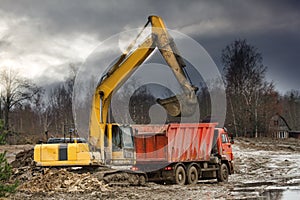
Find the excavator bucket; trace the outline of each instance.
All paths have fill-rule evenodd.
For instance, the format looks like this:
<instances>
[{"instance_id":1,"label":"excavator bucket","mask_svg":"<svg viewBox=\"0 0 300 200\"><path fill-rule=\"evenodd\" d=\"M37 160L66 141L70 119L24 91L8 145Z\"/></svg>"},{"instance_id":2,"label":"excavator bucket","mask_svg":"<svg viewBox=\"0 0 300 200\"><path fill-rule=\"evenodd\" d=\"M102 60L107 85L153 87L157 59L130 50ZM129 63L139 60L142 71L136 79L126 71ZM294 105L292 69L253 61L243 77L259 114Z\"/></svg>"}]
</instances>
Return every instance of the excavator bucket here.
<instances>
[{"instance_id":1,"label":"excavator bucket","mask_svg":"<svg viewBox=\"0 0 300 200\"><path fill-rule=\"evenodd\" d=\"M158 104L159 104L164 107L168 114L175 117L180 116L185 117L193 115L196 110L196 106L198 105L196 98L192 98L192 99L186 97L186 95L177 95L168 98L162 99L157 99Z\"/></svg>"}]
</instances>

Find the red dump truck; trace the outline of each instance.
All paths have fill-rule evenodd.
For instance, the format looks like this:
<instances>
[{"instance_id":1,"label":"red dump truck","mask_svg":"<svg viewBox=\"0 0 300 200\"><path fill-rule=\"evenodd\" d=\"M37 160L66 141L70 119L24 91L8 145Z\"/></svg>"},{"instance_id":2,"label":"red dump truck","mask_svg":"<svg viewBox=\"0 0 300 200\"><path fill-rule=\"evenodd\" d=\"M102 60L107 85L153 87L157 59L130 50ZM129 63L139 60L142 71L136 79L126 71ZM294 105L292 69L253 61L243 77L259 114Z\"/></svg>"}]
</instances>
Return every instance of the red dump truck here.
<instances>
[{"instance_id":1,"label":"red dump truck","mask_svg":"<svg viewBox=\"0 0 300 200\"><path fill-rule=\"evenodd\" d=\"M187 184L196 184L199 179L216 179L221 182L228 182L228 175L232 174L234 170L232 147L233 140L230 140L225 129L220 128L216 128L217 123L185 123L177 124L173 123L164 125L133 125L136 156L136 163L131 169L146 172L149 181L175 183L182 185Z\"/></svg>"}]
</instances>

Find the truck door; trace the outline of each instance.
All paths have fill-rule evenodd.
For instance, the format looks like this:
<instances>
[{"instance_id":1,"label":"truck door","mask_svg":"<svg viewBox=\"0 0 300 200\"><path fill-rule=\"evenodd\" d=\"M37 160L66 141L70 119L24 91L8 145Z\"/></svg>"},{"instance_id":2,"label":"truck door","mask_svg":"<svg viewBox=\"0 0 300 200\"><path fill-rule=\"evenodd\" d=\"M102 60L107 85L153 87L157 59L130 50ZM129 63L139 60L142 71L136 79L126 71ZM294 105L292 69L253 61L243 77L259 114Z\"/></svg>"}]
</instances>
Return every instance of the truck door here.
<instances>
[{"instance_id":1,"label":"truck door","mask_svg":"<svg viewBox=\"0 0 300 200\"><path fill-rule=\"evenodd\" d=\"M222 145L222 149L223 155L225 155L228 161L229 159L229 161L233 160L232 147L229 139L227 134L226 133L222 133L221 135Z\"/></svg>"}]
</instances>

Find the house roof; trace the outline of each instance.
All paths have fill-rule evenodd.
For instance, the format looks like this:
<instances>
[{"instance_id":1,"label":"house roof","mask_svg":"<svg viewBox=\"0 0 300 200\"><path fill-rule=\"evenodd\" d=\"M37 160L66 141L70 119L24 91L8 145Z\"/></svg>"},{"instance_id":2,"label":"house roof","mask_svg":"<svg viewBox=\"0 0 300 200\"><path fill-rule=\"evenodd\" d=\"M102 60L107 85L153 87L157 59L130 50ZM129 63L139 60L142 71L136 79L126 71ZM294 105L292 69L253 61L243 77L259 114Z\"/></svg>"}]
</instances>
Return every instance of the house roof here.
<instances>
[{"instance_id":1,"label":"house roof","mask_svg":"<svg viewBox=\"0 0 300 200\"><path fill-rule=\"evenodd\" d=\"M291 129L288 124L286 120L285 121L285 117L284 119L280 114L279 116L285 123L289 130L291 130Z\"/></svg>"},{"instance_id":2,"label":"house roof","mask_svg":"<svg viewBox=\"0 0 300 200\"><path fill-rule=\"evenodd\" d=\"M275 119L273 118L276 117L276 116L282 120L290 131L291 129L284 117L280 115L278 113L271 118L271 119Z\"/></svg>"}]
</instances>

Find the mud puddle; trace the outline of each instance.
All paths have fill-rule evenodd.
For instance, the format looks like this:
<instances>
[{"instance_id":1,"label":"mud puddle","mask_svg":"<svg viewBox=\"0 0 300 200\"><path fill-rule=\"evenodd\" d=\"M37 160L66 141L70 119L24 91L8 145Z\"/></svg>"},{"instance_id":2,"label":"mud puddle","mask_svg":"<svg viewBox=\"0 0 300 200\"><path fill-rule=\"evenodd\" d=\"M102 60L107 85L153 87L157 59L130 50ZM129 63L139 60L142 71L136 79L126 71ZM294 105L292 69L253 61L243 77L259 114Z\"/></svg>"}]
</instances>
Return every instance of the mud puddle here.
<instances>
[{"instance_id":1,"label":"mud puddle","mask_svg":"<svg viewBox=\"0 0 300 200\"><path fill-rule=\"evenodd\" d=\"M288 200L299 199L300 197L300 187L296 188L286 189L273 189L267 190L264 192L262 194L263 199L268 200Z\"/></svg>"}]
</instances>

